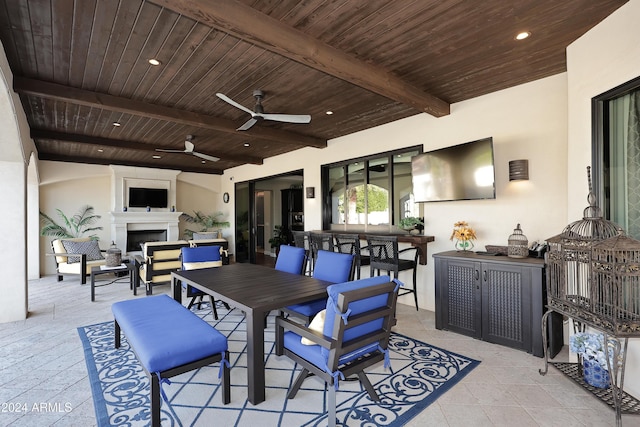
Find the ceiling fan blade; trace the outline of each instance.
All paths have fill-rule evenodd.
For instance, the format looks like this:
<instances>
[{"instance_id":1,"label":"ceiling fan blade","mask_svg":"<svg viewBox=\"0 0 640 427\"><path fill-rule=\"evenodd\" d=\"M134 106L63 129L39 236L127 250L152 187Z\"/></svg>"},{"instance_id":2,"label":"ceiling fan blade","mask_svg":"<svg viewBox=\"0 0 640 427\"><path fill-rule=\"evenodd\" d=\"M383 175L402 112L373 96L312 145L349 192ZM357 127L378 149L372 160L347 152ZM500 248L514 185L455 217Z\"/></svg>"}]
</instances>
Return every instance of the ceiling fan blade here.
<instances>
[{"instance_id":1,"label":"ceiling fan blade","mask_svg":"<svg viewBox=\"0 0 640 427\"><path fill-rule=\"evenodd\" d=\"M224 101L236 107L237 108L242 110L252 115L253 116L254 115L254 111L232 100L232 99L225 95L221 93L216 93L216 97L217 96Z\"/></svg>"},{"instance_id":2,"label":"ceiling fan blade","mask_svg":"<svg viewBox=\"0 0 640 427\"><path fill-rule=\"evenodd\" d=\"M311 115L301 115L279 114L258 114L262 117L267 120L292 123L310 123L311 119Z\"/></svg>"},{"instance_id":3,"label":"ceiling fan blade","mask_svg":"<svg viewBox=\"0 0 640 427\"><path fill-rule=\"evenodd\" d=\"M258 121L257 119L252 117L251 119L250 119L237 129L239 131L243 131L247 130L253 126Z\"/></svg>"},{"instance_id":4,"label":"ceiling fan blade","mask_svg":"<svg viewBox=\"0 0 640 427\"><path fill-rule=\"evenodd\" d=\"M208 160L212 162L216 162L220 160L220 158L197 152L194 151L190 153L204 160Z\"/></svg>"},{"instance_id":5,"label":"ceiling fan blade","mask_svg":"<svg viewBox=\"0 0 640 427\"><path fill-rule=\"evenodd\" d=\"M155 151L171 153L184 153L187 151L183 150L179 150L161 149L155 149Z\"/></svg>"}]
</instances>

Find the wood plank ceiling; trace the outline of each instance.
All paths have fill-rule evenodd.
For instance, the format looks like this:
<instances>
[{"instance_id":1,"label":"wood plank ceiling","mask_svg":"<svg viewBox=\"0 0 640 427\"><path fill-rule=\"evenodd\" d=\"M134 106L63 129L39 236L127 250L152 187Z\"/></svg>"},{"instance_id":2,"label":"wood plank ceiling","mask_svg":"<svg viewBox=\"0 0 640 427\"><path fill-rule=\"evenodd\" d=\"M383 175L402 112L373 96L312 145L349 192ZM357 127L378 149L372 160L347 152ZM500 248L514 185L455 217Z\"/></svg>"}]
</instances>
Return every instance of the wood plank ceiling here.
<instances>
[{"instance_id":1,"label":"wood plank ceiling","mask_svg":"<svg viewBox=\"0 0 640 427\"><path fill-rule=\"evenodd\" d=\"M295 0L0 0L0 38L14 76L14 88L21 98L40 159L84 163L129 165L218 174L228 168L248 163L262 164L263 159L307 146L323 149L327 140L424 112L439 117L449 114L450 104L566 71L565 47L624 4L627 0L401 0L310 0L302 2ZM311 114L310 124L292 124L263 120L247 131L235 131L251 116L214 96L218 91L253 110L255 88L265 91L263 106L266 113ZM155 148L184 150L186 135L194 135L195 151L221 158L215 163L181 153L158 153ZM532 33L527 40L516 41L514 36L523 30ZM160 66L149 65L151 57L160 60Z\"/></svg>"}]
</instances>

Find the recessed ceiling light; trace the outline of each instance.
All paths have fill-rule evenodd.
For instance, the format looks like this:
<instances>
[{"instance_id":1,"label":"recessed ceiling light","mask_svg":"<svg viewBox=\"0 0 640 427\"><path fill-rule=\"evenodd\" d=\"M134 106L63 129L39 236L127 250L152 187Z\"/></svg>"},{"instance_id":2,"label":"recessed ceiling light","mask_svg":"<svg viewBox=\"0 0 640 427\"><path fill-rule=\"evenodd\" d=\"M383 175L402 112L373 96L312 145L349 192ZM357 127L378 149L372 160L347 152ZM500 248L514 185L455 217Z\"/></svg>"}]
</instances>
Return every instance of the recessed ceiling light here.
<instances>
[{"instance_id":1,"label":"recessed ceiling light","mask_svg":"<svg viewBox=\"0 0 640 427\"><path fill-rule=\"evenodd\" d=\"M114 122L111 124L115 127L119 127L122 125L118 122Z\"/></svg>"},{"instance_id":2,"label":"recessed ceiling light","mask_svg":"<svg viewBox=\"0 0 640 427\"><path fill-rule=\"evenodd\" d=\"M324 114L328 115L332 115L333 113L333 111L329 110Z\"/></svg>"},{"instance_id":3,"label":"recessed ceiling light","mask_svg":"<svg viewBox=\"0 0 640 427\"><path fill-rule=\"evenodd\" d=\"M204 164L207 162L204 160L202 160L201 163Z\"/></svg>"},{"instance_id":4,"label":"recessed ceiling light","mask_svg":"<svg viewBox=\"0 0 640 427\"><path fill-rule=\"evenodd\" d=\"M149 59L148 61L151 65L156 66L160 65L161 63L160 61L154 58Z\"/></svg>"},{"instance_id":5,"label":"recessed ceiling light","mask_svg":"<svg viewBox=\"0 0 640 427\"><path fill-rule=\"evenodd\" d=\"M159 155L153 155L152 158L155 159L161 159L161 156Z\"/></svg>"},{"instance_id":6,"label":"recessed ceiling light","mask_svg":"<svg viewBox=\"0 0 640 427\"><path fill-rule=\"evenodd\" d=\"M101 153L104 152L104 151L105 150L101 149L96 150Z\"/></svg>"},{"instance_id":7,"label":"recessed ceiling light","mask_svg":"<svg viewBox=\"0 0 640 427\"><path fill-rule=\"evenodd\" d=\"M524 31L526 32L521 32L516 35L515 39L518 40L523 40L529 37L531 34L530 32Z\"/></svg>"},{"instance_id":8,"label":"recessed ceiling light","mask_svg":"<svg viewBox=\"0 0 640 427\"><path fill-rule=\"evenodd\" d=\"M248 147L251 145L248 143L244 143L244 145L243 143L244 147Z\"/></svg>"}]
</instances>

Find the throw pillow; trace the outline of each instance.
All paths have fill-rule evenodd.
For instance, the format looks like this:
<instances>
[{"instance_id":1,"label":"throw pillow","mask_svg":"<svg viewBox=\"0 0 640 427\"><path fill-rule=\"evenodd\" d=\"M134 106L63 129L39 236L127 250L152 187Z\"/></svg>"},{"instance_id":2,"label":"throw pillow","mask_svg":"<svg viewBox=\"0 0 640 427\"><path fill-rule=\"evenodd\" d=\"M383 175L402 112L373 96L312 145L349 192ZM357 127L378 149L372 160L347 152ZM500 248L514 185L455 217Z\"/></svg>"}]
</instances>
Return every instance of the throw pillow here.
<instances>
[{"instance_id":1,"label":"throw pillow","mask_svg":"<svg viewBox=\"0 0 640 427\"><path fill-rule=\"evenodd\" d=\"M308 327L310 329L318 332L323 333L326 313L326 308L318 313L314 317ZM318 345L313 341L303 337L301 340L301 344L306 345Z\"/></svg>"},{"instance_id":2,"label":"throw pillow","mask_svg":"<svg viewBox=\"0 0 640 427\"><path fill-rule=\"evenodd\" d=\"M84 241L80 242L65 240L63 240L62 243L67 253L80 254L86 254L87 261L91 261L104 259L96 240ZM80 256L69 256L67 259L67 263L80 263Z\"/></svg>"}]
</instances>

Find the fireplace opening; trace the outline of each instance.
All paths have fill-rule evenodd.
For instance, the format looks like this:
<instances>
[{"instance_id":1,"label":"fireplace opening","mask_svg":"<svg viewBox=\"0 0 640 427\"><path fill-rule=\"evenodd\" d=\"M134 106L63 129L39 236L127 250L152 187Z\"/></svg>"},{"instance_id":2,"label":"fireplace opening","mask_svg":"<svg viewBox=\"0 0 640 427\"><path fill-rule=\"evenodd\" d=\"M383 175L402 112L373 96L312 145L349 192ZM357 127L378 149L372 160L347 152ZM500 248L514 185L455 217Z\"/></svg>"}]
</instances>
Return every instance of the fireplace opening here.
<instances>
[{"instance_id":1,"label":"fireplace opening","mask_svg":"<svg viewBox=\"0 0 640 427\"><path fill-rule=\"evenodd\" d=\"M146 242L163 241L167 241L167 230L127 230L127 245L126 251L128 252L141 251L142 245Z\"/></svg>"}]
</instances>

